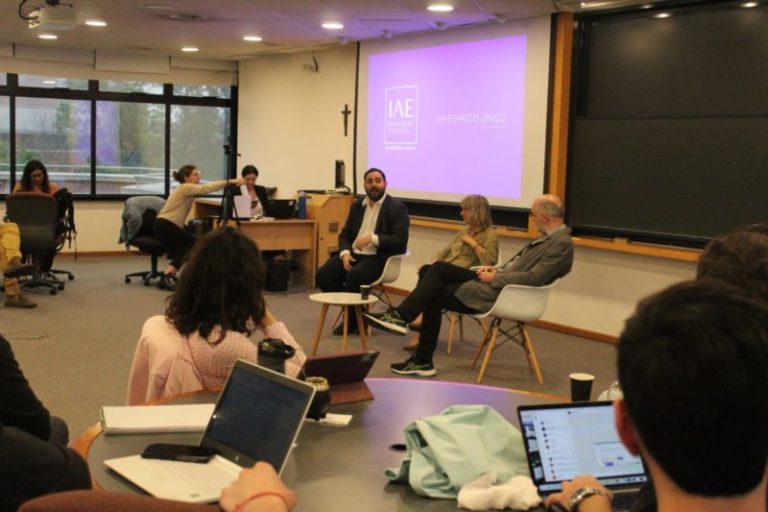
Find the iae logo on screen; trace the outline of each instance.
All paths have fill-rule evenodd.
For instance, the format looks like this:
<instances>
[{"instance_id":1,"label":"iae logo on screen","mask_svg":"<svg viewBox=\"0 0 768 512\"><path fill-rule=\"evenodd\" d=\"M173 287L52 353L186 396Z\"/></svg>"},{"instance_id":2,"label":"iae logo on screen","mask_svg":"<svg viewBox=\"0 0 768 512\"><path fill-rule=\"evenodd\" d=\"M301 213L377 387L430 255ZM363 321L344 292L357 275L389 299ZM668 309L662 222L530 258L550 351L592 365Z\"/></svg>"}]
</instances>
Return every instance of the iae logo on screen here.
<instances>
[{"instance_id":1,"label":"iae logo on screen","mask_svg":"<svg viewBox=\"0 0 768 512\"><path fill-rule=\"evenodd\" d=\"M417 144L418 126L418 85L389 87L385 89L386 112L385 117L385 144L412 145Z\"/></svg>"}]
</instances>

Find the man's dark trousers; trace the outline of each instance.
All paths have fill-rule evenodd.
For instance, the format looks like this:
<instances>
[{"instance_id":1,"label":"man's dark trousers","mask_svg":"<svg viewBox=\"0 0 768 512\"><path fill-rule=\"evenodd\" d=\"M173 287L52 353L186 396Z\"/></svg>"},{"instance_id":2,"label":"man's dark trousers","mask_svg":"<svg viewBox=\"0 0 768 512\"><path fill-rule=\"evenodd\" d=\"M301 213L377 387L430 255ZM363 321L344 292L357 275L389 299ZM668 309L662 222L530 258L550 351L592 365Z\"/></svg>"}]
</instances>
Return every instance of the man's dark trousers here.
<instances>
[{"instance_id":1,"label":"man's dark trousers","mask_svg":"<svg viewBox=\"0 0 768 512\"><path fill-rule=\"evenodd\" d=\"M359 293L361 285L367 285L380 277L386 263L386 258L376 255L364 255L352 254L353 259L358 260L352 264L352 269L348 272L344 270L342 259L335 253L318 269L316 276L316 285L324 292L344 292Z\"/></svg>"},{"instance_id":2,"label":"man's dark trousers","mask_svg":"<svg viewBox=\"0 0 768 512\"><path fill-rule=\"evenodd\" d=\"M478 311L466 306L457 299L454 294L463 283L476 279L478 274L474 271L445 262L438 261L433 264L420 280L413 292L396 308L402 317L409 322L414 320L419 314L423 314L418 347L414 355L422 362L431 361L435 350L441 327L442 311L444 309L461 313L477 313Z\"/></svg>"}]
</instances>

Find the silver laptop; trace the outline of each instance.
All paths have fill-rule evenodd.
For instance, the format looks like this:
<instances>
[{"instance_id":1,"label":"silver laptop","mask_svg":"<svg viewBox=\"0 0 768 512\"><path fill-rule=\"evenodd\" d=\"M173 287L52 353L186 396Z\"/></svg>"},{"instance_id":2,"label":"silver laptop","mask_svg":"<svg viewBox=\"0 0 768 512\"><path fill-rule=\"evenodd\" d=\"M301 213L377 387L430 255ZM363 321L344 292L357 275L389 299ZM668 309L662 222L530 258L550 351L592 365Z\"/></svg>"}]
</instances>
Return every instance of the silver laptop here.
<instances>
[{"instance_id":1,"label":"silver laptop","mask_svg":"<svg viewBox=\"0 0 768 512\"><path fill-rule=\"evenodd\" d=\"M530 475L542 497L560 491L562 482L584 474L592 475L614 494L613 511L625 510L635 499L640 486L648 481L647 471L641 459L629 453L623 445L615 428L612 401L521 406L517 409L524 440Z\"/></svg>"},{"instance_id":2,"label":"silver laptop","mask_svg":"<svg viewBox=\"0 0 768 512\"><path fill-rule=\"evenodd\" d=\"M237 361L230 374L199 444L216 450L218 454L205 464L142 458L138 455L105 460L104 464L153 496L195 503L208 503L218 501L221 490L236 479L243 467L250 467L257 461L265 461L281 472L299 432L315 391L313 386L244 361Z\"/></svg>"}]
</instances>

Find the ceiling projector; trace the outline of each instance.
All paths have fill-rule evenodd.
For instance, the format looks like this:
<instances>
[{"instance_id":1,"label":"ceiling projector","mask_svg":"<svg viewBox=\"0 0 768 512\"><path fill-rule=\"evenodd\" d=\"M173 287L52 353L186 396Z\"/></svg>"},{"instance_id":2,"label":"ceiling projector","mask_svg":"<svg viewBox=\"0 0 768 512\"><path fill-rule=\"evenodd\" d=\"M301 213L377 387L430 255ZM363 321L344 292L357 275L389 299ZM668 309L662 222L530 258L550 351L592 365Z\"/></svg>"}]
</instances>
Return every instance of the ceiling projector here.
<instances>
[{"instance_id":1,"label":"ceiling projector","mask_svg":"<svg viewBox=\"0 0 768 512\"><path fill-rule=\"evenodd\" d=\"M57 31L71 30L79 24L77 10L71 6L50 6L46 7L42 6L32 11L28 14L28 28L35 29Z\"/></svg>"}]
</instances>

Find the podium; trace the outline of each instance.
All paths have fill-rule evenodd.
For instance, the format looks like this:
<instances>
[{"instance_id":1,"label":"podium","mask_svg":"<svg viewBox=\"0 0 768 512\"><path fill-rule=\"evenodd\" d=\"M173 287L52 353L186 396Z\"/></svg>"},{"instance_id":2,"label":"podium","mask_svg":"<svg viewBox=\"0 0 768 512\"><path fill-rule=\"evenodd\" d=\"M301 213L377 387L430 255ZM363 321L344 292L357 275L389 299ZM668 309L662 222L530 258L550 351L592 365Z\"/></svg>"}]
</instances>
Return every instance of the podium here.
<instances>
[{"instance_id":1,"label":"podium","mask_svg":"<svg viewBox=\"0 0 768 512\"><path fill-rule=\"evenodd\" d=\"M317 222L317 242L316 255L318 268L326 261L331 253L338 250L338 238L348 215L351 205L355 199L355 195L333 194L324 194L312 193L307 196L307 218Z\"/></svg>"}]
</instances>

